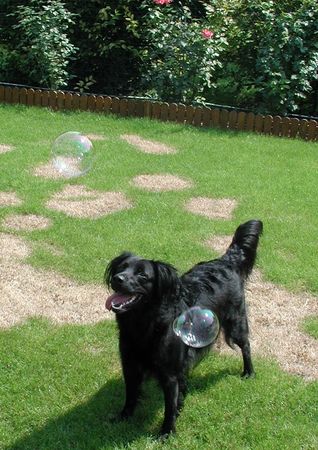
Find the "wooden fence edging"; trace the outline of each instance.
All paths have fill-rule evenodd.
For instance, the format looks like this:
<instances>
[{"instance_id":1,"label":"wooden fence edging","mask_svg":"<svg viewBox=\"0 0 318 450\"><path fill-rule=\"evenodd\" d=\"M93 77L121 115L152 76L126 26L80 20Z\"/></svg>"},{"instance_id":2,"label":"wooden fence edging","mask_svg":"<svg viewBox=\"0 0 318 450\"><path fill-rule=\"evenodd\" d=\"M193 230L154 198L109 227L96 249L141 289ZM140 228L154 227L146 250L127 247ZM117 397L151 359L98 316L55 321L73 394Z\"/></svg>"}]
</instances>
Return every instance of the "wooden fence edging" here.
<instances>
[{"instance_id":1,"label":"wooden fence edging","mask_svg":"<svg viewBox=\"0 0 318 450\"><path fill-rule=\"evenodd\" d=\"M298 138L313 141L318 141L318 120L286 117L248 113L242 111L238 112L234 110L229 111L225 108L212 108L204 106L197 106L138 99L112 97L104 95L81 94L72 92L13 87L0 84L0 103L19 104L41 107L49 107L55 110L78 110L117 114L122 116L145 117L165 121L170 121L182 124L193 125L197 127L217 127L229 130L255 132L273 136L279 136L289 138Z\"/></svg>"}]
</instances>

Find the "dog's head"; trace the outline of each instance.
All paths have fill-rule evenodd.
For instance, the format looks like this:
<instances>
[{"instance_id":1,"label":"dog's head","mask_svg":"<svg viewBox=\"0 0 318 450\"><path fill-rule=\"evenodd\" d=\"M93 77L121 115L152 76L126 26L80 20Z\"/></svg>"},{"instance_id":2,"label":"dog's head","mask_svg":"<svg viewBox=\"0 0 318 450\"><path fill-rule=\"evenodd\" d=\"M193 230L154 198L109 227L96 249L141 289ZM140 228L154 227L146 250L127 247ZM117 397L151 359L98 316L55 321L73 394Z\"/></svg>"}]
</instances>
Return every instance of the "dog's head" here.
<instances>
[{"instance_id":1,"label":"dog's head","mask_svg":"<svg viewBox=\"0 0 318 450\"><path fill-rule=\"evenodd\" d=\"M114 293L106 300L106 308L113 311L118 314L124 313L137 307L141 307L145 305L151 306L160 302L165 298L175 296L178 289L179 279L175 268L169 264L157 261L149 260L141 258L129 252L125 252L112 260L107 267L105 273L105 281L107 285L113 289Z\"/></svg>"}]
</instances>

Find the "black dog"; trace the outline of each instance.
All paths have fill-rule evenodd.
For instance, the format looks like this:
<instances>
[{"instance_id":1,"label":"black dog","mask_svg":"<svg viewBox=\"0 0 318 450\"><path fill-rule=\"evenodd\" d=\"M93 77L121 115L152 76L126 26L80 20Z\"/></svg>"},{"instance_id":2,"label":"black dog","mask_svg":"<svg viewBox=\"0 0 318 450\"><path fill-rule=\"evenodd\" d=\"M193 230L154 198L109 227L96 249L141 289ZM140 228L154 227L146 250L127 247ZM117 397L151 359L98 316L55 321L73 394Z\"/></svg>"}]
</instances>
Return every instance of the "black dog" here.
<instances>
[{"instance_id":1,"label":"black dog","mask_svg":"<svg viewBox=\"0 0 318 450\"><path fill-rule=\"evenodd\" d=\"M252 220L239 226L227 251L221 258L198 264L179 278L175 268L163 262L143 259L128 252L122 254L111 261L105 272L105 282L116 292L106 300L106 307L115 311L119 330L119 343L121 359L126 388L126 401L120 416L121 420L127 418L133 414L139 395L140 386L146 374L150 374L157 378L164 392L165 404L165 412L161 432L164 436L174 431L176 418L183 404L183 400L186 393L186 377L189 370L200 358L207 349L187 347L174 332L172 327L174 319L181 313L194 305L210 309L217 315L227 343L231 346L238 345L242 352L244 366L242 376L249 377L254 374L248 336L248 326L244 296L244 282L252 270L254 264L259 237L262 232L262 221Z\"/></svg>"}]
</instances>

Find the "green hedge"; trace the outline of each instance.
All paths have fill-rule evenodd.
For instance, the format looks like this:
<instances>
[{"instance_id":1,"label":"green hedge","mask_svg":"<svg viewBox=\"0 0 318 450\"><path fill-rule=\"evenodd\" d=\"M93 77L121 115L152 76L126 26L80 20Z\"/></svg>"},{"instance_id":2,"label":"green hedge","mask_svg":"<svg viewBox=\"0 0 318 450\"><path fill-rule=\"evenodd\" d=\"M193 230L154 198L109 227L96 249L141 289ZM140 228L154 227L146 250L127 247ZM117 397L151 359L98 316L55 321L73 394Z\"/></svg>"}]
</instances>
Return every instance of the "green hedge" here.
<instances>
[{"instance_id":1,"label":"green hedge","mask_svg":"<svg viewBox=\"0 0 318 450\"><path fill-rule=\"evenodd\" d=\"M192 102L198 100L249 108L257 112L284 114L294 112L306 114L317 114L318 20L318 0L202 0L184 1L172 0L158 4L153 0L138 2L130 0L64 0L2 0L0 20L0 81L56 88L60 86L85 92L113 94L149 95L163 100ZM49 9L58 8L61 20L57 26L50 25ZM213 37L208 41L199 34L204 28L213 31ZM46 26L40 26L44 21L43 10L47 9ZM27 20L28 11L33 20ZM57 59L53 49L57 49Z\"/></svg>"}]
</instances>

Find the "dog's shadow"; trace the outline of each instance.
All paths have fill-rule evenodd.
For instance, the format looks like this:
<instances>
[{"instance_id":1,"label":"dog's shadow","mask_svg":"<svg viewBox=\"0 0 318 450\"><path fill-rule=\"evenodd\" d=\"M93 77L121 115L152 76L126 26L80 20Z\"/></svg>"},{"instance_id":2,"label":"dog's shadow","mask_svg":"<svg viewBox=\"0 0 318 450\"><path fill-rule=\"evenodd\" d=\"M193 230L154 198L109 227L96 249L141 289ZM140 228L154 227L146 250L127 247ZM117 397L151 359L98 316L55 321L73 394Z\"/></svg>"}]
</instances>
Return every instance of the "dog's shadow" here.
<instances>
[{"instance_id":1,"label":"dog's shadow","mask_svg":"<svg viewBox=\"0 0 318 450\"><path fill-rule=\"evenodd\" d=\"M112 418L114 414L118 413L122 404L124 392L124 387L122 378L110 380L93 396L84 403L75 407L59 417L50 420L43 426L36 429L9 446L4 450L33 450L37 449L54 450L65 450L70 449L83 450L105 448L114 448L124 446L136 440L140 437L154 435L159 429L153 429L153 421L159 409L163 409L164 405L161 391L151 382L146 385L140 404L136 412L136 417L124 422L113 422ZM203 390L207 387L216 384L229 373L224 371L201 377L192 376L189 385L190 394Z\"/></svg>"},{"instance_id":2,"label":"dog's shadow","mask_svg":"<svg viewBox=\"0 0 318 450\"><path fill-rule=\"evenodd\" d=\"M136 427L131 426L132 420L126 422L116 423L112 423L112 416L119 411L123 396L124 388L122 380L118 378L109 381L91 397L85 402L77 406L63 414L46 422L45 425L34 430L11 445L6 447L6 450L65 450L70 449L83 450L105 448L113 448L117 446L124 445L138 438L144 431Z\"/></svg>"}]
</instances>

